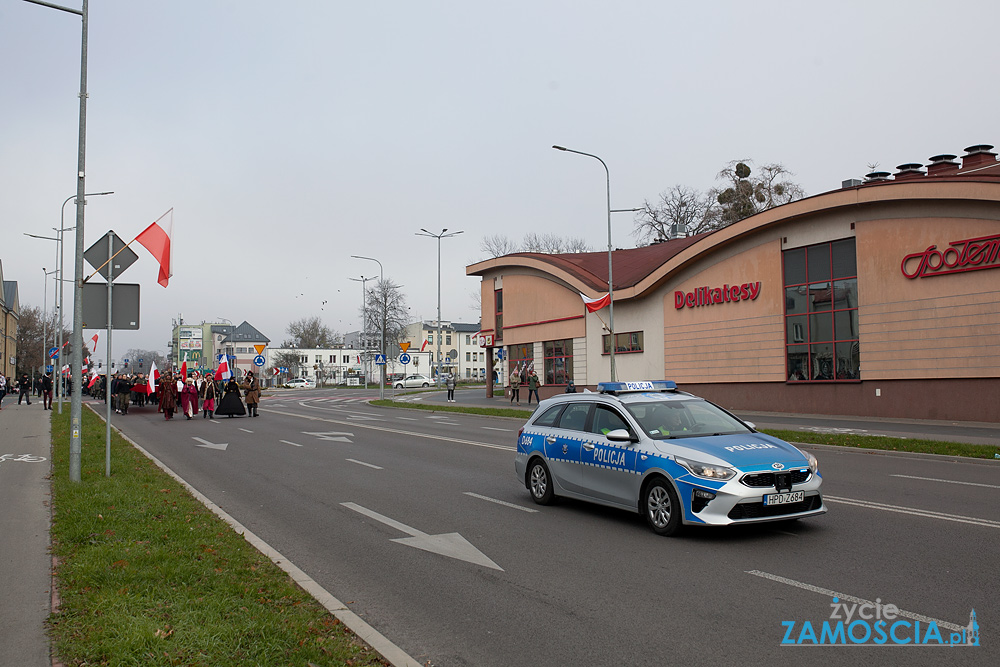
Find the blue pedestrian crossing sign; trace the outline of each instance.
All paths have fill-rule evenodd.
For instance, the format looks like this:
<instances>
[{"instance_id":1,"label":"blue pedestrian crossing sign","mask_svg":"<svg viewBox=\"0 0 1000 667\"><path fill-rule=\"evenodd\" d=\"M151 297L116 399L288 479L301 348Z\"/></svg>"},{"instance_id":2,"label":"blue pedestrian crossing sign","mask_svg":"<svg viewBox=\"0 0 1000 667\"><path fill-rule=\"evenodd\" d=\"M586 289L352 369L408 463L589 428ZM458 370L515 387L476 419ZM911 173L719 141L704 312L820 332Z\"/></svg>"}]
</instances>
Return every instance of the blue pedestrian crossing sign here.
<instances>
[{"instance_id":1,"label":"blue pedestrian crossing sign","mask_svg":"<svg viewBox=\"0 0 1000 667\"><path fill-rule=\"evenodd\" d=\"M411 361L411 356L407 353L402 353L399 357L399 363L404 365L408 365Z\"/></svg>"},{"instance_id":2,"label":"blue pedestrian crossing sign","mask_svg":"<svg viewBox=\"0 0 1000 667\"><path fill-rule=\"evenodd\" d=\"M261 355L259 354L254 357L253 362L256 366L261 367L265 365L265 358Z\"/></svg>"},{"instance_id":3,"label":"blue pedestrian crossing sign","mask_svg":"<svg viewBox=\"0 0 1000 667\"><path fill-rule=\"evenodd\" d=\"M386 363L386 355L384 354L376 354L375 357L375 364L378 365L385 365Z\"/></svg>"}]
</instances>

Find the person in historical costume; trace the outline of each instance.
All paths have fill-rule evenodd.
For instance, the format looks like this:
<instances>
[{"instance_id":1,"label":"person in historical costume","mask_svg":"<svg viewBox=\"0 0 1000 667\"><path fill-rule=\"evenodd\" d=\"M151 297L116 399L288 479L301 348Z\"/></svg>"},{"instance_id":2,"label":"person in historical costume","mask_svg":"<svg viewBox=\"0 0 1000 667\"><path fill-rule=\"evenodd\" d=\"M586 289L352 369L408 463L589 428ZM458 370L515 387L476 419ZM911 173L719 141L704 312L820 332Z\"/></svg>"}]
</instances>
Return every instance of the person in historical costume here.
<instances>
[{"instance_id":1,"label":"person in historical costume","mask_svg":"<svg viewBox=\"0 0 1000 667\"><path fill-rule=\"evenodd\" d=\"M259 382L253 372L248 372L243 385L245 396L248 415L255 417L259 416L258 412L258 408L261 392Z\"/></svg>"},{"instance_id":2,"label":"person in historical costume","mask_svg":"<svg viewBox=\"0 0 1000 667\"><path fill-rule=\"evenodd\" d=\"M158 385L159 405L158 410L164 413L166 420L170 420L177 406L177 390L175 381L170 373L166 373Z\"/></svg>"},{"instance_id":3,"label":"person in historical costume","mask_svg":"<svg viewBox=\"0 0 1000 667\"><path fill-rule=\"evenodd\" d=\"M241 399L239 384L232 378L225 384L224 393L216 411L217 414L232 417L237 415L242 416L246 414L246 410Z\"/></svg>"},{"instance_id":4,"label":"person in historical costume","mask_svg":"<svg viewBox=\"0 0 1000 667\"><path fill-rule=\"evenodd\" d=\"M216 384L211 375L207 375L201 379L203 380L199 389L199 395L202 400L202 410L203 418L212 418L215 407L215 400L217 395Z\"/></svg>"},{"instance_id":5,"label":"person in historical costume","mask_svg":"<svg viewBox=\"0 0 1000 667\"><path fill-rule=\"evenodd\" d=\"M188 420L192 419L194 415L198 413L198 391L193 378L188 377L180 394L182 410Z\"/></svg>"}]
</instances>

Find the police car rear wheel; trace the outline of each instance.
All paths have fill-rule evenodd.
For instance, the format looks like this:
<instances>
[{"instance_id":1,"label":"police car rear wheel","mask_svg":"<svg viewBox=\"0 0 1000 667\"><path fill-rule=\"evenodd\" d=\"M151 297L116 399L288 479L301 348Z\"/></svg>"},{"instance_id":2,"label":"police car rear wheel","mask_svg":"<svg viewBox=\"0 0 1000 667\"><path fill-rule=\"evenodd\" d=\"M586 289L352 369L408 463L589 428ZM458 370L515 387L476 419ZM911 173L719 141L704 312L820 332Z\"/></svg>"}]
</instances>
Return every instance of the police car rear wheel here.
<instances>
[{"instance_id":1,"label":"police car rear wheel","mask_svg":"<svg viewBox=\"0 0 1000 667\"><path fill-rule=\"evenodd\" d=\"M647 484L643 496L644 513L648 524L655 533L665 536L672 535L678 531L681 525L681 508L676 494L669 482L664 479L655 479Z\"/></svg>"},{"instance_id":2,"label":"police car rear wheel","mask_svg":"<svg viewBox=\"0 0 1000 667\"><path fill-rule=\"evenodd\" d=\"M534 460L531 465L528 474L528 488L535 503L542 505L546 505L551 503L554 497L549 471L545 463L540 460Z\"/></svg>"}]
</instances>

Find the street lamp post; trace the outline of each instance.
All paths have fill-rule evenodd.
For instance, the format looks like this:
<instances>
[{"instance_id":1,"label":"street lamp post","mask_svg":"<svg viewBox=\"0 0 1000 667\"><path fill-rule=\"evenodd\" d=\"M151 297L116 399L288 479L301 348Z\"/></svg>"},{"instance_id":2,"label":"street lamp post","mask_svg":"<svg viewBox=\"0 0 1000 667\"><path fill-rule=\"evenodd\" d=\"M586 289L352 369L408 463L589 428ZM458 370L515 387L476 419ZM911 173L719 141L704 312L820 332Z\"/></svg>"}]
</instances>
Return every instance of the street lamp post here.
<instances>
[{"instance_id":1,"label":"street lamp post","mask_svg":"<svg viewBox=\"0 0 1000 667\"><path fill-rule=\"evenodd\" d=\"M552 149L578 154L596 159L601 163L606 172L607 200L608 257L609 316L610 342L610 369L611 381L616 381L615 348L614 305L612 265L612 237L610 191L610 174L606 163L598 156L556 145L552 145Z\"/></svg>"},{"instance_id":2,"label":"street lamp post","mask_svg":"<svg viewBox=\"0 0 1000 667\"><path fill-rule=\"evenodd\" d=\"M441 238L449 238L461 234L464 230L460 230L449 232L446 227L438 234L434 234L421 227L421 231L414 235L425 236L437 239L437 331L436 335L437 353L437 372L436 385L440 386L442 373L441 342Z\"/></svg>"},{"instance_id":3,"label":"street lamp post","mask_svg":"<svg viewBox=\"0 0 1000 667\"><path fill-rule=\"evenodd\" d=\"M43 330L42 353L42 366L41 371L44 376L47 357L47 282L48 276L57 273L57 270L47 271L45 267L42 267L44 275L43 300Z\"/></svg>"},{"instance_id":4,"label":"street lamp post","mask_svg":"<svg viewBox=\"0 0 1000 667\"><path fill-rule=\"evenodd\" d=\"M383 355L383 359L386 360L385 337L386 339L386 323L387 315L386 311L387 305L385 297L387 296L387 289L384 282L384 276L382 264L379 260L369 257L352 255L351 257L376 262L380 268L380 279L379 283L382 287L383 291L383 301L381 305L382 315L382 326L381 349L380 353ZM385 373L386 369L386 363L381 364L379 391L380 399L384 399L385 385L386 377Z\"/></svg>"},{"instance_id":5,"label":"street lamp post","mask_svg":"<svg viewBox=\"0 0 1000 667\"><path fill-rule=\"evenodd\" d=\"M364 347L366 360L367 360L367 346L365 341L367 336L367 323L366 294L366 282L374 279L374 277L366 278L363 275L359 278L349 278L351 281L362 282L363 290L363 300L362 323L363 324L361 340ZM365 378L365 389L367 389L367 370L364 370L363 374Z\"/></svg>"}]
</instances>

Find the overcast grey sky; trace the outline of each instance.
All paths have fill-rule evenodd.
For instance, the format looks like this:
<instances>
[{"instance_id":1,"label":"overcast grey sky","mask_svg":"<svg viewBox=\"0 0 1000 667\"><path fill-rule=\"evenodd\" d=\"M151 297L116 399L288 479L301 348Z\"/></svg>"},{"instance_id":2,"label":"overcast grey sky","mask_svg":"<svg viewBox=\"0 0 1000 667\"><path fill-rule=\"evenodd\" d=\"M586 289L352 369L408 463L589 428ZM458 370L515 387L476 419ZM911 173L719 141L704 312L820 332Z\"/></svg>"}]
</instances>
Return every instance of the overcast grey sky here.
<instances>
[{"instance_id":1,"label":"overcast grey sky","mask_svg":"<svg viewBox=\"0 0 1000 667\"><path fill-rule=\"evenodd\" d=\"M362 287L347 278L378 275L378 266L349 256L368 255L383 261L386 278L402 285L414 318L436 319L436 241L413 235L421 228L465 231L442 242L442 318L476 323L472 296L478 285L463 269L481 258L481 237L499 232L519 241L528 231L584 238L596 250L606 248L605 176L596 160L550 149L554 143L601 156L610 168L612 207L633 208L678 183L707 190L724 163L736 158L783 163L810 195L837 188L845 178L862 177L871 162L886 170L979 143L999 144L996 33L1000 2L680 2L648 1L371 2L219 0L90 0L87 191L115 190L116 195L91 199L86 218L87 247L112 228L127 242L168 209L174 207L174 275L167 289L156 284L157 265L146 250L121 280L142 284L142 329L115 333L116 357L135 345L165 351L171 319L249 321L278 345L289 321L318 314L336 332L358 329ZM5 279L18 281L22 305L42 305L43 267L53 268L54 243L26 238L21 232L49 235L58 222L61 202L75 193L81 22L76 16L17 0L0 0L0 223ZM614 245L634 247L631 214L615 214ZM67 236L67 275L72 273L73 234Z\"/></svg>"}]
</instances>

